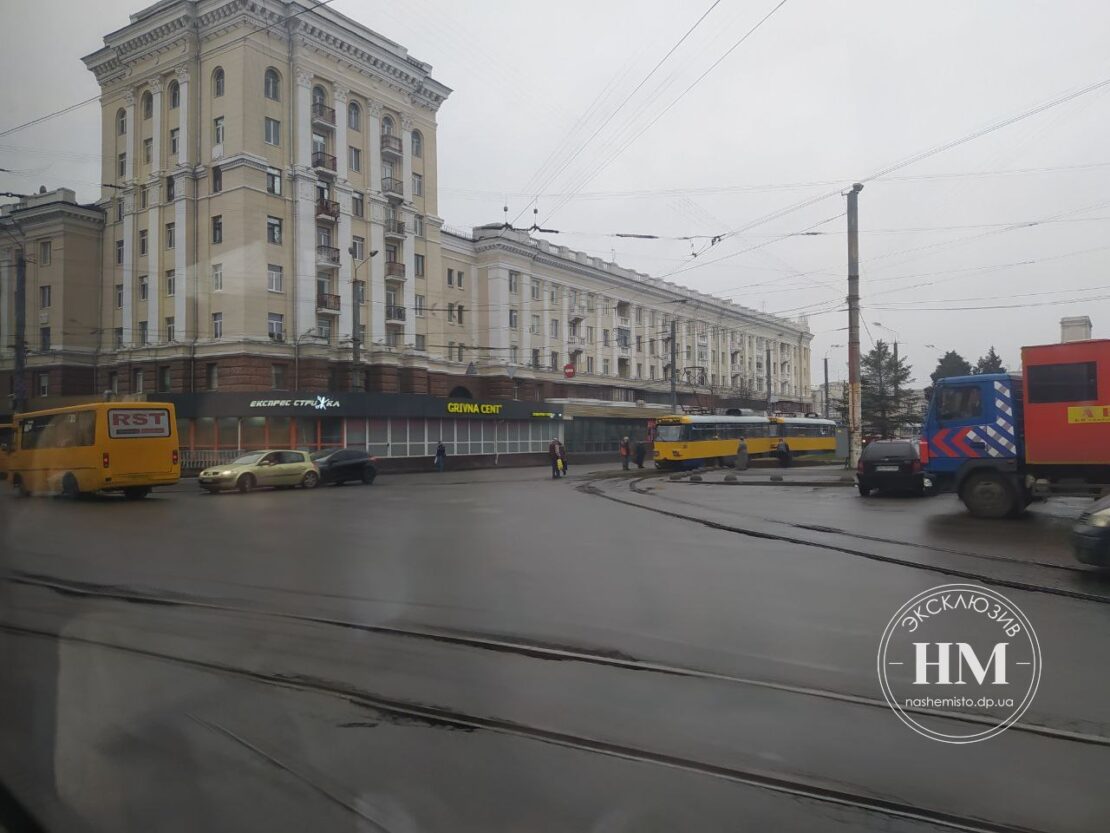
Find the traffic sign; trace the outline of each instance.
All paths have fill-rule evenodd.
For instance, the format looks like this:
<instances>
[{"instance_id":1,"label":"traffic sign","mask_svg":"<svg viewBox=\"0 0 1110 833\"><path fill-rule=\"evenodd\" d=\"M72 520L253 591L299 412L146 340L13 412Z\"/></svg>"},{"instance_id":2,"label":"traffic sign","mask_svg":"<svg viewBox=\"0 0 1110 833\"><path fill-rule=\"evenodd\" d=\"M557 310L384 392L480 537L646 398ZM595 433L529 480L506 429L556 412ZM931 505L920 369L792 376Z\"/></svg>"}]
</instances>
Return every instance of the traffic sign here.
<instances>
[{"instance_id":1,"label":"traffic sign","mask_svg":"<svg viewBox=\"0 0 1110 833\"><path fill-rule=\"evenodd\" d=\"M569 379L575 377L576 369L574 365L568 362L563 368L564 376Z\"/></svg>"}]
</instances>

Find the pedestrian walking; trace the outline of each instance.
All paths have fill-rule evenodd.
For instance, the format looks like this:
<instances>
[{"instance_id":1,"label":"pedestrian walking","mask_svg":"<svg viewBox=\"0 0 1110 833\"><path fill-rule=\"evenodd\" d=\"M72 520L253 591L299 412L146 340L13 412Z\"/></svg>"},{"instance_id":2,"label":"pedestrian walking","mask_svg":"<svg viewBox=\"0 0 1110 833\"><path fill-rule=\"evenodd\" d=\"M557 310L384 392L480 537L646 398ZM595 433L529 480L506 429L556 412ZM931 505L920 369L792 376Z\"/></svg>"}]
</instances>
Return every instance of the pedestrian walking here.
<instances>
[{"instance_id":1,"label":"pedestrian walking","mask_svg":"<svg viewBox=\"0 0 1110 833\"><path fill-rule=\"evenodd\" d=\"M643 440L637 440L635 447L635 462L639 470L643 468L644 461L646 454L646 442Z\"/></svg>"},{"instance_id":2,"label":"pedestrian walking","mask_svg":"<svg viewBox=\"0 0 1110 833\"><path fill-rule=\"evenodd\" d=\"M445 446L442 441L438 441L434 459L434 465L437 471L443 472L445 468L446 458L447 455Z\"/></svg>"},{"instance_id":3,"label":"pedestrian walking","mask_svg":"<svg viewBox=\"0 0 1110 833\"><path fill-rule=\"evenodd\" d=\"M742 435L739 439L737 450L734 461L734 468L738 470L746 470L749 465L749 453L747 444L745 439Z\"/></svg>"},{"instance_id":4,"label":"pedestrian walking","mask_svg":"<svg viewBox=\"0 0 1110 833\"><path fill-rule=\"evenodd\" d=\"M622 463L622 468L629 471L630 453L631 451L629 437L626 436L621 439L619 446L619 451Z\"/></svg>"},{"instance_id":5,"label":"pedestrian walking","mask_svg":"<svg viewBox=\"0 0 1110 833\"><path fill-rule=\"evenodd\" d=\"M792 462L792 454L785 440L780 440L776 448L775 453L780 467L789 467Z\"/></svg>"},{"instance_id":6,"label":"pedestrian walking","mask_svg":"<svg viewBox=\"0 0 1110 833\"><path fill-rule=\"evenodd\" d=\"M565 455L562 445L557 437L554 437L549 444L549 456L552 473L552 479L558 479L560 475L560 463L565 466L563 459Z\"/></svg>"}]
</instances>

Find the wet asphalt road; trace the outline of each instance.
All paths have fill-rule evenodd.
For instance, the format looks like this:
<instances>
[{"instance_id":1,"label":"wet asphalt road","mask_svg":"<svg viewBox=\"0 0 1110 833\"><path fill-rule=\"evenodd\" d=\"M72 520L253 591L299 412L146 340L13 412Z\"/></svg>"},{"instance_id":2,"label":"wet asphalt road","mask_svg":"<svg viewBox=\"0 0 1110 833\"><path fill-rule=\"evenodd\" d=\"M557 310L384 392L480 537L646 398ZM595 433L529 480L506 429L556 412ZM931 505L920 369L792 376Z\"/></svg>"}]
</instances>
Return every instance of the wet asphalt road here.
<instances>
[{"instance_id":1,"label":"wet asphalt road","mask_svg":"<svg viewBox=\"0 0 1110 833\"><path fill-rule=\"evenodd\" d=\"M951 499L859 498L847 488L720 486L616 479L596 482L592 494L533 470L383 477L373 486L208 497L183 486L143 502L0 499L5 580L0 587L0 781L51 830L640 831L1018 829L1104 831L1110 811L1105 785L1110 755L1110 676L1105 639L1110 630L1110 580L1075 568L1066 549L1069 504L1046 505L1024 522L983 525L965 516ZM1020 725L985 743L954 747L915 736L881 701L874 665L880 632L895 609L917 592L952 580L952 570L991 580L1035 622L1045 659L1041 691Z\"/></svg>"}]
</instances>

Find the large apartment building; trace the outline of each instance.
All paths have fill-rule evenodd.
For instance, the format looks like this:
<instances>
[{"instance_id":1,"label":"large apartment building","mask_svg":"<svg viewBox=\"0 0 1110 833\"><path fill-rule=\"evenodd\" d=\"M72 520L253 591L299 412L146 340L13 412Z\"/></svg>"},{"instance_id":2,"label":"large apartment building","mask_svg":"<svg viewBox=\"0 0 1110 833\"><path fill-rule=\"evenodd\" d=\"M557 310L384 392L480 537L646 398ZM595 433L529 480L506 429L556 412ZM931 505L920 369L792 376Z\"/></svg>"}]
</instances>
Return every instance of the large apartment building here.
<instances>
[{"instance_id":1,"label":"large apartment building","mask_svg":"<svg viewBox=\"0 0 1110 833\"><path fill-rule=\"evenodd\" d=\"M155 393L181 398L179 408L202 419L201 398L266 391L273 401L302 401L296 394L347 393L541 401L666 402L673 372L683 401L786 402L792 411L808 406L811 336L805 323L771 316L642 274L497 224L461 232L445 230L437 207L437 111L451 92L401 46L323 5L273 0L161 0L104 38L104 47L83 59L101 86L103 191L96 205L79 205L67 189L35 195L2 209L0 248L0 373L12 384L17 249L28 259L25 308L30 403L58 396Z\"/></svg>"}]
</instances>

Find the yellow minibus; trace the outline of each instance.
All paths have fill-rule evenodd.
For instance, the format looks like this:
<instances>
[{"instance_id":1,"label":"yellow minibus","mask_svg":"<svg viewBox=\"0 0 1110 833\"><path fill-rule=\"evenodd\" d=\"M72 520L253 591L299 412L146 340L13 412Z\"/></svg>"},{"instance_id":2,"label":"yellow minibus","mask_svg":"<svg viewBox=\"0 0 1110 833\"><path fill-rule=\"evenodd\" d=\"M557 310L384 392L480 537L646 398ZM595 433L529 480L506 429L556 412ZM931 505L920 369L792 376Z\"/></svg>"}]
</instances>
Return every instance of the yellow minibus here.
<instances>
[{"instance_id":1,"label":"yellow minibus","mask_svg":"<svg viewBox=\"0 0 1110 833\"><path fill-rule=\"evenodd\" d=\"M9 458L9 477L18 494L59 494L69 497L100 491L120 491L127 499L142 499L155 487L177 483L180 477L179 445L174 406L168 403L150 402L100 402L19 414L13 418L13 443Z\"/></svg>"}]
</instances>

